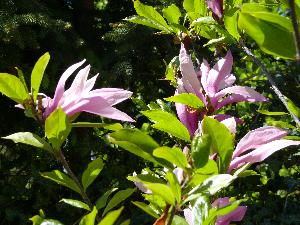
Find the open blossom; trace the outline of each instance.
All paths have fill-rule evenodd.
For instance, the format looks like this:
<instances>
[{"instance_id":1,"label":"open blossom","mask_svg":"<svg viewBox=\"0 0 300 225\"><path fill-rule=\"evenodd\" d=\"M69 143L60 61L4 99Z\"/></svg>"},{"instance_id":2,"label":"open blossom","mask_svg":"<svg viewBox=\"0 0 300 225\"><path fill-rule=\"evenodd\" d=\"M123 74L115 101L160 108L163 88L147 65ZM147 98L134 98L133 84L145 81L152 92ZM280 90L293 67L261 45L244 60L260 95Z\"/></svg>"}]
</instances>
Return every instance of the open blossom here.
<instances>
[{"instance_id":1,"label":"open blossom","mask_svg":"<svg viewBox=\"0 0 300 225\"><path fill-rule=\"evenodd\" d=\"M104 88L92 90L97 79L98 75L96 75L89 79L87 79L89 74L90 69L90 65L87 66L80 70L75 77L70 87L65 91L65 84L67 80L85 61L84 60L71 66L63 73L57 85L55 93L53 99L47 98L44 104L45 110L43 117L46 118L56 109L60 106L68 116L71 116L82 111L94 114L113 119L121 120L126 121L134 121L131 117L115 108L113 106L129 98L132 94L132 92L126 90L115 88Z\"/></svg>"},{"instance_id":2,"label":"open blossom","mask_svg":"<svg viewBox=\"0 0 300 225\"><path fill-rule=\"evenodd\" d=\"M296 141L284 139L281 139L286 136L287 132L281 129L274 127L270 126L266 126L250 131L240 140L235 149L232 156L232 160L229 167L228 172L241 166L247 163L252 163L261 162L272 154L286 147L294 145L300 145L300 141Z\"/></svg>"},{"instance_id":3,"label":"open blossom","mask_svg":"<svg viewBox=\"0 0 300 225\"><path fill-rule=\"evenodd\" d=\"M223 216L219 216L217 217L215 225L229 225L231 221L236 221L234 222L240 221L242 220L246 212L247 208L246 206L238 206L236 209L229 213ZM213 208L221 208L226 206L230 204L228 196L223 198L220 198L216 200L211 204ZM189 225L194 225L192 211L190 208L186 208L185 210L184 208L184 215L186 220Z\"/></svg>"},{"instance_id":4,"label":"open blossom","mask_svg":"<svg viewBox=\"0 0 300 225\"><path fill-rule=\"evenodd\" d=\"M181 121L188 129L191 135L193 135L198 126L198 122L205 115L203 114L210 115L221 108L229 104L246 101L249 102L258 102L268 100L263 96L250 87L233 85L236 79L234 75L230 74L232 69L233 59L230 51L211 68L205 59L201 65L200 70L197 74L194 68L190 54L189 56L182 43L179 57L181 74L182 74L182 78L178 80L178 85L176 93L193 93L203 102L206 107L206 111L200 113L191 109L185 105L178 103L175 104L178 116ZM214 117L220 121L226 119L231 116L225 115L215 115Z\"/></svg>"}]
</instances>

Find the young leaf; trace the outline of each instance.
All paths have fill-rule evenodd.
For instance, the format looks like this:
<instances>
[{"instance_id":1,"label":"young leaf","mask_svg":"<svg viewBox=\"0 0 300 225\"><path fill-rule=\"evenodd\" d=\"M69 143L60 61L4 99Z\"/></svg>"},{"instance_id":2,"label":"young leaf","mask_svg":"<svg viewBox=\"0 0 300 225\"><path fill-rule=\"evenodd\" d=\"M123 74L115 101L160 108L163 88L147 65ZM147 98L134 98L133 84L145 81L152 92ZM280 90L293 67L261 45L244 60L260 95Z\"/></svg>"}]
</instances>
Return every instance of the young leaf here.
<instances>
[{"instance_id":1,"label":"young leaf","mask_svg":"<svg viewBox=\"0 0 300 225\"><path fill-rule=\"evenodd\" d=\"M132 16L124 19L129 22L143 25L154 28L155 29L161 30L166 32L166 29L165 27L164 27L160 24L156 22L141 16ZM169 32L169 31L167 32L168 34Z\"/></svg>"},{"instance_id":2,"label":"young leaf","mask_svg":"<svg viewBox=\"0 0 300 225\"><path fill-rule=\"evenodd\" d=\"M241 11L239 14L238 25L240 29L245 31L252 39L254 39L263 52L279 57L291 59L295 59L296 54L296 50L294 42L293 31L292 25L290 20L286 17L280 16L279 14L271 12L266 8L260 4L252 3L244 4L243 3Z\"/></svg>"},{"instance_id":3,"label":"young leaf","mask_svg":"<svg viewBox=\"0 0 300 225\"><path fill-rule=\"evenodd\" d=\"M209 135L205 134L202 136L195 136L192 142L191 149L191 153L193 160L194 165L196 168L200 168L206 165L208 161L210 152L211 143L211 139Z\"/></svg>"},{"instance_id":4,"label":"young leaf","mask_svg":"<svg viewBox=\"0 0 300 225\"><path fill-rule=\"evenodd\" d=\"M204 134L208 134L211 138L211 142L214 152L217 152L220 158L219 163L219 169L220 173L225 173L231 161L233 150L234 152L234 137L225 125L218 121L209 117L205 117L202 122L202 129Z\"/></svg>"},{"instance_id":5,"label":"young leaf","mask_svg":"<svg viewBox=\"0 0 300 225\"><path fill-rule=\"evenodd\" d=\"M37 98L37 97L42 79L44 74L44 72L50 59L50 56L48 52L39 58L34 67L31 74L31 85L34 102Z\"/></svg>"},{"instance_id":6,"label":"young leaf","mask_svg":"<svg viewBox=\"0 0 300 225\"><path fill-rule=\"evenodd\" d=\"M175 95L167 98L163 98L167 101L179 103L186 105L193 108L198 109L204 107L204 104L195 94L191 93L182 93L177 95Z\"/></svg>"},{"instance_id":7,"label":"young leaf","mask_svg":"<svg viewBox=\"0 0 300 225\"><path fill-rule=\"evenodd\" d=\"M239 32L238 31L238 15L239 11L238 8L232 8L225 13L224 18L224 24L226 29L230 34L231 35L237 40L239 40L240 36Z\"/></svg>"},{"instance_id":8,"label":"young leaf","mask_svg":"<svg viewBox=\"0 0 300 225\"><path fill-rule=\"evenodd\" d=\"M128 188L129 189L122 190L116 193L108 203L102 214L103 217L108 211L109 211L123 201L133 194L136 189Z\"/></svg>"},{"instance_id":9,"label":"young leaf","mask_svg":"<svg viewBox=\"0 0 300 225\"><path fill-rule=\"evenodd\" d=\"M166 178L168 181L168 183L173 193L176 200L176 202L180 204L181 200L181 188L176 176L175 175L173 172L167 172L166 177Z\"/></svg>"},{"instance_id":10,"label":"young leaf","mask_svg":"<svg viewBox=\"0 0 300 225\"><path fill-rule=\"evenodd\" d=\"M68 176L62 172L58 170L54 170L50 172L45 172L41 173L41 176L45 178L49 179L55 182L71 189L80 194L81 193L80 189L74 181Z\"/></svg>"},{"instance_id":11,"label":"young leaf","mask_svg":"<svg viewBox=\"0 0 300 225\"><path fill-rule=\"evenodd\" d=\"M190 141L190 136L188 131L186 127L173 115L169 113L163 111L157 110L151 110L147 111L142 111L142 115L143 114L156 123L152 126L157 129L168 133L171 135L181 139L188 142Z\"/></svg>"},{"instance_id":12,"label":"young leaf","mask_svg":"<svg viewBox=\"0 0 300 225\"><path fill-rule=\"evenodd\" d=\"M121 207L120 209L109 212L98 224L99 225L113 225L120 215L122 211L124 208L125 207Z\"/></svg>"},{"instance_id":13,"label":"young leaf","mask_svg":"<svg viewBox=\"0 0 300 225\"><path fill-rule=\"evenodd\" d=\"M16 143L21 143L29 145L43 149L53 154L53 150L49 144L45 140L41 138L37 135L29 132L18 132L5 137L1 137L4 139L8 139L13 141Z\"/></svg>"},{"instance_id":14,"label":"young leaf","mask_svg":"<svg viewBox=\"0 0 300 225\"><path fill-rule=\"evenodd\" d=\"M153 155L156 157L164 159L177 166L185 170L188 165L187 159L180 148L170 148L166 146L164 146L162 147L157 148L153 151Z\"/></svg>"},{"instance_id":15,"label":"young leaf","mask_svg":"<svg viewBox=\"0 0 300 225\"><path fill-rule=\"evenodd\" d=\"M101 158L100 157L89 163L87 168L83 173L82 178L82 182L84 190L86 190L89 185L95 180L103 168L104 164Z\"/></svg>"},{"instance_id":16,"label":"young leaf","mask_svg":"<svg viewBox=\"0 0 300 225\"><path fill-rule=\"evenodd\" d=\"M14 68L17 70L18 76L24 87L27 93L29 93L29 90L28 90L26 82L24 76L23 71L21 70L17 67Z\"/></svg>"},{"instance_id":17,"label":"young leaf","mask_svg":"<svg viewBox=\"0 0 300 225\"><path fill-rule=\"evenodd\" d=\"M117 190L117 188L113 188L109 190L104 193L96 202L96 208L99 210L105 207L106 204L109 196L115 191Z\"/></svg>"},{"instance_id":18,"label":"young leaf","mask_svg":"<svg viewBox=\"0 0 300 225\"><path fill-rule=\"evenodd\" d=\"M94 225L96 216L97 214L97 210L95 206L92 211L93 212L91 212L83 217L80 222L79 225Z\"/></svg>"},{"instance_id":19,"label":"young leaf","mask_svg":"<svg viewBox=\"0 0 300 225\"><path fill-rule=\"evenodd\" d=\"M179 24L179 18L181 17L181 13L179 8L174 4L173 4L169 6L168 7L163 9L163 14L164 18L166 18L169 24Z\"/></svg>"},{"instance_id":20,"label":"young leaf","mask_svg":"<svg viewBox=\"0 0 300 225\"><path fill-rule=\"evenodd\" d=\"M59 201L62 202L63 202L70 205L74 207L85 209L89 211L91 210L88 205L81 201L72 199L64 199L64 198Z\"/></svg>"},{"instance_id":21,"label":"young leaf","mask_svg":"<svg viewBox=\"0 0 300 225\"><path fill-rule=\"evenodd\" d=\"M179 63L180 65L179 58L178 56L175 56L170 62L167 66L165 73L165 79L170 81L173 86L176 87L177 87L176 74L179 69Z\"/></svg>"},{"instance_id":22,"label":"young leaf","mask_svg":"<svg viewBox=\"0 0 300 225\"><path fill-rule=\"evenodd\" d=\"M45 122L45 132L46 136L49 140L55 150L59 150L62 144L65 140L69 134L71 130L71 123L70 123L66 114L61 108L58 108L48 116Z\"/></svg>"},{"instance_id":23,"label":"young leaf","mask_svg":"<svg viewBox=\"0 0 300 225\"><path fill-rule=\"evenodd\" d=\"M163 28L162 31L164 31L166 33L170 33L171 31L168 25L164 19L152 6L148 6L143 4L138 0L134 1L134 7L138 15L146 18L158 24Z\"/></svg>"},{"instance_id":24,"label":"young leaf","mask_svg":"<svg viewBox=\"0 0 300 225\"><path fill-rule=\"evenodd\" d=\"M173 193L171 188L168 186L164 184L156 183L150 183L145 185L146 187L147 188L151 190L154 194L158 195L164 199L167 203L172 205L175 206L175 197Z\"/></svg>"},{"instance_id":25,"label":"young leaf","mask_svg":"<svg viewBox=\"0 0 300 225\"><path fill-rule=\"evenodd\" d=\"M6 73L0 73L0 92L16 102L20 104L23 104L25 100L29 98L29 94L26 90L26 89L20 79L13 75Z\"/></svg>"},{"instance_id":26,"label":"young leaf","mask_svg":"<svg viewBox=\"0 0 300 225\"><path fill-rule=\"evenodd\" d=\"M257 112L258 112L265 115L272 116L277 116L286 115L289 113L283 112L271 112L267 110L257 110Z\"/></svg>"},{"instance_id":27,"label":"young leaf","mask_svg":"<svg viewBox=\"0 0 300 225\"><path fill-rule=\"evenodd\" d=\"M184 218L177 215L175 215L172 222L172 225L189 225Z\"/></svg>"},{"instance_id":28,"label":"young leaf","mask_svg":"<svg viewBox=\"0 0 300 225\"><path fill-rule=\"evenodd\" d=\"M199 196L196 201L192 208L192 218L193 224L202 224L202 223L208 216L209 209L211 208L211 203L209 202L209 198L206 196Z\"/></svg>"},{"instance_id":29,"label":"young leaf","mask_svg":"<svg viewBox=\"0 0 300 225\"><path fill-rule=\"evenodd\" d=\"M158 217L159 219L159 214L151 207L143 202L133 201L132 203L139 208L151 216L157 219Z\"/></svg>"}]
</instances>

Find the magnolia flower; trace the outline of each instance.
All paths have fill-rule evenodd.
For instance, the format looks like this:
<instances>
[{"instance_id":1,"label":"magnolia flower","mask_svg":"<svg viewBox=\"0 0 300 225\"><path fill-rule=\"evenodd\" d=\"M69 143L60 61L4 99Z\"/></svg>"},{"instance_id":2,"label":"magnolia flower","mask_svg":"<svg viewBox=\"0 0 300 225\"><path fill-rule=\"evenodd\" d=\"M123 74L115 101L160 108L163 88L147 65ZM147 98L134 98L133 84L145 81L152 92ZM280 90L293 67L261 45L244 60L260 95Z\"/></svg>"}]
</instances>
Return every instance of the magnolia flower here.
<instances>
[{"instance_id":1,"label":"magnolia flower","mask_svg":"<svg viewBox=\"0 0 300 225\"><path fill-rule=\"evenodd\" d=\"M250 131L240 140L235 149L232 156L232 160L229 167L228 172L241 166L247 163L254 163L262 161L277 151L289 146L295 145L299 145L300 141L287 140L282 138L286 136L287 132L281 129L274 127L270 126L266 126Z\"/></svg>"},{"instance_id":2,"label":"magnolia flower","mask_svg":"<svg viewBox=\"0 0 300 225\"><path fill-rule=\"evenodd\" d=\"M86 66L78 72L71 85L66 91L65 88L65 84L67 80L85 61L84 60L71 66L63 73L57 85L55 93L53 99L47 98L47 102L43 116L46 119L53 111L59 107L61 107L68 116L71 116L75 114L83 111L94 114L113 119L121 120L126 121L134 121L131 117L113 107L115 105L129 98L132 94L132 92L126 90L115 88L104 88L92 90L93 87L98 76L98 74L91 78L87 79L90 69L90 65Z\"/></svg>"},{"instance_id":3,"label":"magnolia flower","mask_svg":"<svg viewBox=\"0 0 300 225\"><path fill-rule=\"evenodd\" d=\"M217 217L215 225L229 225L231 221L241 221L243 218L246 212L247 208L246 206L238 206L235 210L223 216L219 216ZM220 198L216 200L212 203L212 207L215 208L221 208L226 206L230 204L228 196L223 198ZM184 216L186 220L189 225L194 225L193 218L192 210L190 208L186 208L185 210L184 208Z\"/></svg>"},{"instance_id":4,"label":"magnolia flower","mask_svg":"<svg viewBox=\"0 0 300 225\"><path fill-rule=\"evenodd\" d=\"M222 18L223 14L223 0L207 0L206 2L208 7L212 10L213 16L215 19L219 19Z\"/></svg>"},{"instance_id":5,"label":"magnolia flower","mask_svg":"<svg viewBox=\"0 0 300 225\"><path fill-rule=\"evenodd\" d=\"M178 80L178 86L175 94L185 93L185 92L194 94L203 102L206 107L206 111L201 113L191 109L185 105L176 102L176 108L178 116L181 121L188 129L192 137L198 126L198 121L202 118L204 114L210 115L217 110L229 104L245 101L250 102L266 101L267 99L250 87L233 85L236 79L236 77L230 73L232 69L233 60L230 50L225 57L220 60L211 68L206 60L203 60L198 75L195 70L190 56L187 53L182 43L179 57L180 63L180 67L182 78ZM227 119L228 115L215 115L216 119L221 120Z\"/></svg>"}]
</instances>

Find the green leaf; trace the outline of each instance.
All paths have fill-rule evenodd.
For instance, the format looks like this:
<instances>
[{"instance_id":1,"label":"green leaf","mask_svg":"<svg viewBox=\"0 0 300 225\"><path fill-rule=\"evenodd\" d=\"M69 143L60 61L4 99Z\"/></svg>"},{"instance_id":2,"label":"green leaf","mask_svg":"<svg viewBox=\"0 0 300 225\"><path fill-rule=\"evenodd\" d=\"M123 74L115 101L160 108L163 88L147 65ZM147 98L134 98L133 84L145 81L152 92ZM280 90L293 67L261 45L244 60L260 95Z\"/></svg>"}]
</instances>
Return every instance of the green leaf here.
<instances>
[{"instance_id":1,"label":"green leaf","mask_svg":"<svg viewBox=\"0 0 300 225\"><path fill-rule=\"evenodd\" d=\"M70 123L66 114L61 108L58 108L48 116L45 122L45 132L46 136L49 140L55 150L59 150L62 144L65 140L69 134L71 130L71 123Z\"/></svg>"},{"instance_id":2,"label":"green leaf","mask_svg":"<svg viewBox=\"0 0 300 225\"><path fill-rule=\"evenodd\" d=\"M224 24L226 29L229 33L231 35L237 40L239 40L240 36L238 29L238 17L239 9L237 8L233 8L227 11L226 12L224 16Z\"/></svg>"},{"instance_id":3,"label":"green leaf","mask_svg":"<svg viewBox=\"0 0 300 225\"><path fill-rule=\"evenodd\" d=\"M156 159L152 156L153 150L159 147L159 146L150 136L139 130L135 129L122 129L113 133L109 134L109 140L113 143L134 154L149 161L156 163L158 163Z\"/></svg>"},{"instance_id":4,"label":"green leaf","mask_svg":"<svg viewBox=\"0 0 300 225\"><path fill-rule=\"evenodd\" d=\"M39 225L63 225L60 221L52 219L44 219L42 223Z\"/></svg>"},{"instance_id":5,"label":"green leaf","mask_svg":"<svg viewBox=\"0 0 300 225\"><path fill-rule=\"evenodd\" d=\"M93 211L83 217L80 222L79 225L94 225L96 217L96 216L98 212L95 206L94 206L93 210L91 210Z\"/></svg>"},{"instance_id":6,"label":"green leaf","mask_svg":"<svg viewBox=\"0 0 300 225\"><path fill-rule=\"evenodd\" d=\"M53 154L53 150L49 144L45 140L41 138L37 135L30 132L18 132L5 137L1 137L4 139L8 139L13 141L16 143L21 143L29 145L43 149Z\"/></svg>"},{"instance_id":7,"label":"green leaf","mask_svg":"<svg viewBox=\"0 0 300 225\"><path fill-rule=\"evenodd\" d=\"M37 97L42 79L44 74L44 72L50 59L50 56L48 52L39 58L34 67L31 74L31 85L34 102L37 98Z\"/></svg>"},{"instance_id":8,"label":"green leaf","mask_svg":"<svg viewBox=\"0 0 300 225\"><path fill-rule=\"evenodd\" d=\"M166 18L169 23L170 24L174 23L175 24L179 24L179 18L181 17L181 13L179 8L174 4L171 5L167 7L168 8L163 9L163 14L164 18Z\"/></svg>"},{"instance_id":9,"label":"green leaf","mask_svg":"<svg viewBox=\"0 0 300 225\"><path fill-rule=\"evenodd\" d=\"M206 196L199 196L196 201L192 208L192 218L193 224L202 224L202 223L208 216L209 210L211 207L211 203L209 202L209 198Z\"/></svg>"},{"instance_id":10,"label":"green leaf","mask_svg":"<svg viewBox=\"0 0 300 225\"><path fill-rule=\"evenodd\" d=\"M288 18L269 11L263 6L260 4L250 3L248 4L243 4L242 7L241 12L239 15L238 25L240 29L245 31L252 39L254 39L261 49L264 52L272 55L284 58L295 59L296 51L293 34L293 30L291 22Z\"/></svg>"},{"instance_id":11,"label":"green leaf","mask_svg":"<svg viewBox=\"0 0 300 225\"><path fill-rule=\"evenodd\" d=\"M25 80L24 75L22 71L23 70L21 70L17 67L14 68L17 70L18 76L24 87L26 91L26 93L29 93L29 91L27 87L26 81Z\"/></svg>"},{"instance_id":12,"label":"green leaf","mask_svg":"<svg viewBox=\"0 0 300 225\"><path fill-rule=\"evenodd\" d=\"M172 205L175 206L175 197L173 193L171 188L168 186L164 184L156 183L150 183L145 185L146 187L147 188L151 190L154 194L158 195L164 199L167 203Z\"/></svg>"},{"instance_id":13,"label":"green leaf","mask_svg":"<svg viewBox=\"0 0 300 225\"><path fill-rule=\"evenodd\" d=\"M38 215L36 215L32 217L28 220L31 220L33 224L31 225L40 225L44 220L44 218Z\"/></svg>"},{"instance_id":14,"label":"green leaf","mask_svg":"<svg viewBox=\"0 0 300 225\"><path fill-rule=\"evenodd\" d=\"M148 111L142 111L141 113L146 116L156 124L152 125L152 127L153 127L164 132L166 132L173 136L174 136L188 142L190 142L190 136L188 131L186 127L173 115L169 113L158 110L150 110Z\"/></svg>"},{"instance_id":15,"label":"green leaf","mask_svg":"<svg viewBox=\"0 0 300 225\"><path fill-rule=\"evenodd\" d=\"M183 104L196 109L204 107L204 103L194 94L190 93L184 93L176 95L167 98L163 98L167 101L179 103Z\"/></svg>"},{"instance_id":16,"label":"green leaf","mask_svg":"<svg viewBox=\"0 0 300 225\"><path fill-rule=\"evenodd\" d=\"M80 194L81 193L80 189L74 181L68 176L62 172L58 170L54 170L50 172L45 172L41 173L41 177L42 175L43 177L51 180L55 182L71 189Z\"/></svg>"},{"instance_id":17,"label":"green leaf","mask_svg":"<svg viewBox=\"0 0 300 225\"><path fill-rule=\"evenodd\" d=\"M136 189L128 188L129 189L122 190L116 193L108 203L106 207L103 212L102 216L103 216L109 211L113 208L115 207L123 201L133 194Z\"/></svg>"},{"instance_id":18,"label":"green leaf","mask_svg":"<svg viewBox=\"0 0 300 225\"><path fill-rule=\"evenodd\" d=\"M85 203L81 201L72 199L64 199L64 198L59 201L62 202L63 202L70 205L74 207L85 209L89 211L91 210L89 206Z\"/></svg>"},{"instance_id":19,"label":"green leaf","mask_svg":"<svg viewBox=\"0 0 300 225\"><path fill-rule=\"evenodd\" d=\"M85 191L89 185L95 180L103 168L104 164L101 158L100 157L96 159L89 163L87 168L86 169L83 173L82 178L82 184Z\"/></svg>"},{"instance_id":20,"label":"green leaf","mask_svg":"<svg viewBox=\"0 0 300 225\"><path fill-rule=\"evenodd\" d=\"M167 33L171 32L170 31L166 31L166 28L160 24L156 22L141 16L132 16L124 19L129 22L143 25L166 32Z\"/></svg>"},{"instance_id":21,"label":"green leaf","mask_svg":"<svg viewBox=\"0 0 300 225\"><path fill-rule=\"evenodd\" d=\"M184 218L181 217L177 215L175 215L172 222L172 225L189 225Z\"/></svg>"},{"instance_id":22,"label":"green leaf","mask_svg":"<svg viewBox=\"0 0 300 225\"><path fill-rule=\"evenodd\" d=\"M202 122L202 126L203 134L207 134L211 137L211 141L212 147L214 152L217 152L220 158L219 163L219 169L220 173L225 173L230 163L232 158L232 154L234 150L234 137L224 124L216 120L209 117L205 117Z\"/></svg>"},{"instance_id":23,"label":"green leaf","mask_svg":"<svg viewBox=\"0 0 300 225\"><path fill-rule=\"evenodd\" d=\"M29 94L30 93L26 92L26 89L20 79L13 75L6 73L0 73L0 92L16 102L20 104L23 104L25 100L30 98Z\"/></svg>"},{"instance_id":24,"label":"green leaf","mask_svg":"<svg viewBox=\"0 0 300 225\"><path fill-rule=\"evenodd\" d=\"M176 202L180 204L181 200L181 187L177 179L177 178L173 172L167 172L166 176L165 176L172 191L172 193L173 193L176 200Z\"/></svg>"},{"instance_id":25,"label":"green leaf","mask_svg":"<svg viewBox=\"0 0 300 225\"><path fill-rule=\"evenodd\" d=\"M122 211L124 208L125 207L121 207L120 209L109 212L98 224L99 225L113 225L120 215Z\"/></svg>"},{"instance_id":26,"label":"green leaf","mask_svg":"<svg viewBox=\"0 0 300 225\"><path fill-rule=\"evenodd\" d=\"M184 0L183 2L183 6L185 10L185 11L189 13L190 12L194 12L194 0Z\"/></svg>"},{"instance_id":27,"label":"green leaf","mask_svg":"<svg viewBox=\"0 0 300 225\"><path fill-rule=\"evenodd\" d=\"M132 220L128 219L124 221L119 225L130 225L130 221Z\"/></svg>"},{"instance_id":28,"label":"green leaf","mask_svg":"<svg viewBox=\"0 0 300 225\"><path fill-rule=\"evenodd\" d=\"M161 26L162 28L161 30L165 32L166 33L170 33L171 31L168 25L162 16L151 6L146 5L142 4L139 0L135 0L137 1L134 1L134 7L138 15L146 18L147 19L152 21Z\"/></svg>"},{"instance_id":29,"label":"green leaf","mask_svg":"<svg viewBox=\"0 0 300 225\"><path fill-rule=\"evenodd\" d=\"M96 208L99 210L105 207L106 204L109 196L115 191L117 190L117 188L113 188L109 190L104 193L96 202Z\"/></svg>"},{"instance_id":30,"label":"green leaf","mask_svg":"<svg viewBox=\"0 0 300 225\"><path fill-rule=\"evenodd\" d=\"M258 112L265 115L272 116L277 116L286 115L289 113L281 112L271 112L267 110L257 110L257 112Z\"/></svg>"},{"instance_id":31,"label":"green leaf","mask_svg":"<svg viewBox=\"0 0 300 225\"><path fill-rule=\"evenodd\" d=\"M194 165L196 168L200 168L206 165L208 161L210 153L211 143L211 139L209 135L205 134L202 136L195 136L192 142L191 149L191 153Z\"/></svg>"},{"instance_id":32,"label":"green leaf","mask_svg":"<svg viewBox=\"0 0 300 225\"><path fill-rule=\"evenodd\" d=\"M300 118L300 108L295 105L289 98L285 97L286 100L288 104L289 109L299 118Z\"/></svg>"},{"instance_id":33,"label":"green leaf","mask_svg":"<svg viewBox=\"0 0 300 225\"><path fill-rule=\"evenodd\" d=\"M139 208L151 216L155 218L159 218L159 214L148 205L143 202L133 201L132 203Z\"/></svg>"},{"instance_id":34,"label":"green leaf","mask_svg":"<svg viewBox=\"0 0 300 225\"><path fill-rule=\"evenodd\" d=\"M172 148L165 146L157 148L153 151L153 155L156 157L164 159L177 166L185 170L187 168L188 164L186 156L183 153L181 149L176 147Z\"/></svg>"},{"instance_id":35,"label":"green leaf","mask_svg":"<svg viewBox=\"0 0 300 225\"><path fill-rule=\"evenodd\" d=\"M177 56L175 56L170 62L167 66L165 73L165 79L170 81L173 86L176 87L177 87L176 74L179 69L179 57Z\"/></svg>"},{"instance_id":36,"label":"green leaf","mask_svg":"<svg viewBox=\"0 0 300 225\"><path fill-rule=\"evenodd\" d=\"M117 131L123 128L123 126L119 123L110 124L102 123L98 123L82 122L77 122L75 123L71 123L72 127L89 127L98 128L102 128L113 131Z\"/></svg>"}]
</instances>

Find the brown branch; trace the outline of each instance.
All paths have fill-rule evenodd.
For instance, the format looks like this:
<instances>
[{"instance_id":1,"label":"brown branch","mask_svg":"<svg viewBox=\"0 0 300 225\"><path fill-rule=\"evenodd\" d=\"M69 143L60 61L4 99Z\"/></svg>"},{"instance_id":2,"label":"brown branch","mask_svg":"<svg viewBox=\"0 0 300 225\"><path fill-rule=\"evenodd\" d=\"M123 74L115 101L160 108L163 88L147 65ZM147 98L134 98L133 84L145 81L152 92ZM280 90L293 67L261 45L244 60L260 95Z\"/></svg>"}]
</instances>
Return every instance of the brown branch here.
<instances>
[{"instance_id":1,"label":"brown branch","mask_svg":"<svg viewBox=\"0 0 300 225\"><path fill-rule=\"evenodd\" d=\"M257 58L246 46L242 40L241 39L240 44L244 52L252 59L255 64L261 68L263 72L267 77L271 85L271 87L280 100L286 108L288 112L289 112L296 124L300 127L300 121L299 119L290 109L284 95L281 92L276 85L276 84L271 75L267 70L265 66Z\"/></svg>"}]
</instances>

